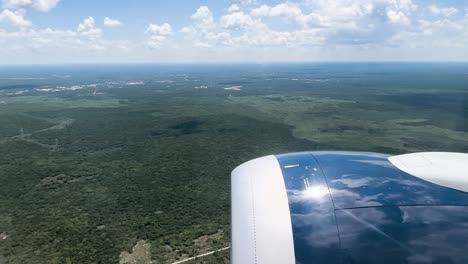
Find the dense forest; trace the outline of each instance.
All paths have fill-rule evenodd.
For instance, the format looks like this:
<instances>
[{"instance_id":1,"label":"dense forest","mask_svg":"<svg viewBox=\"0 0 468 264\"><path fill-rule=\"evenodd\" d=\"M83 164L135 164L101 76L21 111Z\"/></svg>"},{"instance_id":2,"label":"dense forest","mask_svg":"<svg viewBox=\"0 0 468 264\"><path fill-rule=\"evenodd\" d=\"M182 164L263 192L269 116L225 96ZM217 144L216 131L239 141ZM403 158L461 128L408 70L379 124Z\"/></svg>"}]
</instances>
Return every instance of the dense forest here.
<instances>
[{"instance_id":1,"label":"dense forest","mask_svg":"<svg viewBox=\"0 0 468 264\"><path fill-rule=\"evenodd\" d=\"M460 74L454 82L441 72L431 77L415 65L411 72L398 72L389 66L353 68L333 65L311 66L278 66L270 68L237 65L217 67L150 67L99 69L40 69L40 73L65 71L73 77L61 80L47 79L40 82L0 83L0 226L0 263L132 263L170 263L230 246L230 171L241 163L259 156L293 151L342 149L372 151L393 154L409 152L438 150L468 152L468 104L467 75ZM186 263L229 263L229 250L225 250Z\"/></svg>"}]
</instances>

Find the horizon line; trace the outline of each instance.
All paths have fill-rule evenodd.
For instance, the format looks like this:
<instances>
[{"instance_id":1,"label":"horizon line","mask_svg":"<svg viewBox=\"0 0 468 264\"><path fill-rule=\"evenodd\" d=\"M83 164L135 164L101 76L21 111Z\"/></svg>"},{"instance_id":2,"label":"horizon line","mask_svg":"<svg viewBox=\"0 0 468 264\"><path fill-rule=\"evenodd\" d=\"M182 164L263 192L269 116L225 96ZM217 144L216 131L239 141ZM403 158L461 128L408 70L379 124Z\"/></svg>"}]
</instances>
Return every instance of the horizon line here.
<instances>
[{"instance_id":1,"label":"horizon line","mask_svg":"<svg viewBox=\"0 0 468 264\"><path fill-rule=\"evenodd\" d=\"M64 65L188 65L193 64L218 65L222 64L253 65L284 64L372 64L376 63L385 64L446 64L464 64L468 63L468 60L464 61L445 61L413 60L415 61L403 60L400 61L396 60L368 61L362 60L364 61L266 61L262 62L246 61L203 61L197 62L193 61L163 62L80 62L34 63L0 63L0 67L5 66L31 66Z\"/></svg>"}]
</instances>

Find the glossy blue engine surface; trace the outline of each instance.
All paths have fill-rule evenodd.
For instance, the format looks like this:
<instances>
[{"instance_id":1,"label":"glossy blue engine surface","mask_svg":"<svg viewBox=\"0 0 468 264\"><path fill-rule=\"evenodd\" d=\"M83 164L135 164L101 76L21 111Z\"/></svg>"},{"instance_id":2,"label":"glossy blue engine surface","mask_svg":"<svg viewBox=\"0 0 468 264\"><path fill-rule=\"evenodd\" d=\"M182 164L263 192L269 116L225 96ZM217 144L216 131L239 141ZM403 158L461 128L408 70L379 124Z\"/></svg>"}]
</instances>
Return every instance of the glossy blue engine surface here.
<instances>
[{"instance_id":1,"label":"glossy blue engine surface","mask_svg":"<svg viewBox=\"0 0 468 264\"><path fill-rule=\"evenodd\" d=\"M341 259L339 241L339 236L334 211L333 202L329 193L327 184L319 165L315 159L309 153L296 153L292 154L280 155L276 157L280 163L285 181L286 189L288 196L292 224L296 263L341 263Z\"/></svg>"},{"instance_id":2,"label":"glossy blue engine surface","mask_svg":"<svg viewBox=\"0 0 468 264\"><path fill-rule=\"evenodd\" d=\"M347 152L312 152L313 155L320 165L326 178L334 203L335 209L339 209L363 207L407 205L468 205L468 194L435 184L429 182L408 174L395 167L388 159L388 155L373 153Z\"/></svg>"},{"instance_id":3,"label":"glossy blue engine surface","mask_svg":"<svg viewBox=\"0 0 468 264\"><path fill-rule=\"evenodd\" d=\"M422 180L399 170L388 161L388 155L373 153L351 152L304 152L279 155L277 157L282 170L288 195L292 223L296 262L301 264L310 263L468 263L468 206L468 194Z\"/></svg>"},{"instance_id":4,"label":"glossy blue engine surface","mask_svg":"<svg viewBox=\"0 0 468 264\"><path fill-rule=\"evenodd\" d=\"M344 250L344 263L380 263L384 264L405 263L432 263L449 264L456 263L463 264L468 263L468 209L463 206L399 206L395 207L382 207L350 209L336 211L340 231L341 245Z\"/></svg>"}]
</instances>

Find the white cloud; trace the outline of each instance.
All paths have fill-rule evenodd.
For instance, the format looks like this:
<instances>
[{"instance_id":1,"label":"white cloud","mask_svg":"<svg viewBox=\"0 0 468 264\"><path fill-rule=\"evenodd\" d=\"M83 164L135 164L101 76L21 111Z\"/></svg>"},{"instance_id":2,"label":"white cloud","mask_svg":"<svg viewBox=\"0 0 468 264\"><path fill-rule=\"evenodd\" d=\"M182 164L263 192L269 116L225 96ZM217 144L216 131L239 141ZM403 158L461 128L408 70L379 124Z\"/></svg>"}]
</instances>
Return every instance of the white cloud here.
<instances>
[{"instance_id":1,"label":"white cloud","mask_svg":"<svg viewBox=\"0 0 468 264\"><path fill-rule=\"evenodd\" d=\"M360 45L371 43L383 42L402 27L410 27L414 21L413 14L418 7L412 0L336 0L332 1L324 0L306 0L302 4L288 1L273 6L263 5L252 9L250 13L253 17L278 17L294 23L297 25L296 33L301 34L300 32L313 32L313 35L322 41L325 39L328 44L335 45ZM308 37L304 39L312 40Z\"/></svg>"},{"instance_id":2,"label":"white cloud","mask_svg":"<svg viewBox=\"0 0 468 264\"><path fill-rule=\"evenodd\" d=\"M146 30L145 33L148 34L154 34L166 36L169 36L173 34L171 25L167 23L164 23L160 25L156 24L150 24Z\"/></svg>"},{"instance_id":3,"label":"white cloud","mask_svg":"<svg viewBox=\"0 0 468 264\"><path fill-rule=\"evenodd\" d=\"M302 11L297 5L290 2L285 2L272 7L265 5L263 5L259 7L252 10L251 13L254 16L267 16L274 17L276 16L290 18L295 19L303 15Z\"/></svg>"},{"instance_id":4,"label":"white cloud","mask_svg":"<svg viewBox=\"0 0 468 264\"><path fill-rule=\"evenodd\" d=\"M418 20L416 25L412 30L397 32L390 38L389 43L401 49L410 48L425 52L424 56L428 57L432 55L436 56L440 55L444 56L449 53L452 55L456 54L453 59L462 57L467 52L468 42L468 19L461 19L451 20L446 18L439 20L432 20L422 19ZM441 50L445 51L441 54L439 51ZM454 53L450 51L456 51Z\"/></svg>"},{"instance_id":5,"label":"white cloud","mask_svg":"<svg viewBox=\"0 0 468 264\"><path fill-rule=\"evenodd\" d=\"M23 17L23 14L18 11L14 12L11 11L7 9L4 9L0 15L0 22L8 24L15 27L19 27L21 28L28 27L32 25L31 21L27 20Z\"/></svg>"},{"instance_id":6,"label":"white cloud","mask_svg":"<svg viewBox=\"0 0 468 264\"><path fill-rule=\"evenodd\" d=\"M20 50L39 50L43 51L49 48L55 52L72 50L89 51L97 51L120 50L127 49L127 42L118 40L114 41L108 41L103 38L101 30L95 26L95 21L93 17L89 17L85 19L78 25L76 30L57 30L49 28L35 30L29 28L14 32L8 32L0 29L0 46L8 46L9 51Z\"/></svg>"},{"instance_id":7,"label":"white cloud","mask_svg":"<svg viewBox=\"0 0 468 264\"><path fill-rule=\"evenodd\" d=\"M458 9L457 9L453 7L439 7L436 5L431 5L430 4L429 9L433 14L439 15L443 15L447 17L450 16L454 15L458 13Z\"/></svg>"},{"instance_id":8,"label":"white cloud","mask_svg":"<svg viewBox=\"0 0 468 264\"><path fill-rule=\"evenodd\" d=\"M192 26L190 25L191 26L186 26L182 28L179 32L186 34L192 34L196 33L197 30Z\"/></svg>"},{"instance_id":9,"label":"white cloud","mask_svg":"<svg viewBox=\"0 0 468 264\"><path fill-rule=\"evenodd\" d=\"M156 24L150 24L146 30L145 29L145 34L149 35L149 36L145 43L148 47L153 48L161 48L164 43L173 35L173 33L171 25L167 23L164 23L160 25Z\"/></svg>"},{"instance_id":10,"label":"white cloud","mask_svg":"<svg viewBox=\"0 0 468 264\"><path fill-rule=\"evenodd\" d=\"M235 12L240 11L240 9L239 5L235 4L233 4L229 6L228 11L229 12Z\"/></svg>"},{"instance_id":11,"label":"white cloud","mask_svg":"<svg viewBox=\"0 0 468 264\"><path fill-rule=\"evenodd\" d=\"M186 39L196 47L215 48L226 47L249 49L255 50L256 47L289 47L298 50L303 47L327 49L339 49L345 51L389 49L409 49L429 43L435 47L443 44L448 46L452 42L460 46L467 45L462 39L468 37L468 18L457 21L446 19L433 21L427 20L426 26L420 21L424 13L416 11L420 8L413 0L304 0L304 2L288 1L274 5L256 5L250 8L243 6L236 2L232 4L218 20L214 20L213 15L207 7L200 7L192 17L193 23L182 28L179 32L184 33ZM438 11L445 16L453 15L454 10ZM439 41L445 38L451 41ZM283 28L277 31L273 28ZM271 20L270 18L280 18Z\"/></svg>"},{"instance_id":12,"label":"white cloud","mask_svg":"<svg viewBox=\"0 0 468 264\"><path fill-rule=\"evenodd\" d=\"M206 6L200 6L196 11L191 17L193 24L183 27L179 32L183 33L186 39L191 41L193 47L202 48L206 48L215 46L221 43L226 43L226 34L223 32L218 32L216 28L217 26L214 20L213 15L209 8Z\"/></svg>"},{"instance_id":13,"label":"white cloud","mask_svg":"<svg viewBox=\"0 0 468 264\"><path fill-rule=\"evenodd\" d=\"M410 20L404 12L390 9L392 10L390 10L387 11L387 16L390 22L394 24L403 25L408 25L410 24Z\"/></svg>"},{"instance_id":14,"label":"white cloud","mask_svg":"<svg viewBox=\"0 0 468 264\"><path fill-rule=\"evenodd\" d=\"M3 0L3 5L5 8L18 9L30 8L43 12L48 12L58 4L59 0Z\"/></svg>"},{"instance_id":15,"label":"white cloud","mask_svg":"<svg viewBox=\"0 0 468 264\"><path fill-rule=\"evenodd\" d=\"M215 27L213 16L210 10L207 6L202 6L197 9L197 10L191 17L191 18L195 23L195 25L201 29L206 30L210 29Z\"/></svg>"},{"instance_id":16,"label":"white cloud","mask_svg":"<svg viewBox=\"0 0 468 264\"><path fill-rule=\"evenodd\" d=\"M114 27L122 25L122 22L116 19L112 19L108 17L105 17L103 22L104 26L110 27Z\"/></svg>"},{"instance_id":17,"label":"white cloud","mask_svg":"<svg viewBox=\"0 0 468 264\"><path fill-rule=\"evenodd\" d=\"M207 6L200 6L196 11L191 17L193 24L183 27L179 32L184 34L184 38L190 41L193 47L200 48L209 48L217 45L218 32L216 32L216 25L214 21L213 15L210 10Z\"/></svg>"},{"instance_id":18,"label":"white cloud","mask_svg":"<svg viewBox=\"0 0 468 264\"><path fill-rule=\"evenodd\" d=\"M235 29L235 30L251 28L262 23L258 20L253 19L248 15L242 12L235 12L222 16L220 20L220 24L223 28L230 29Z\"/></svg>"},{"instance_id":19,"label":"white cloud","mask_svg":"<svg viewBox=\"0 0 468 264\"><path fill-rule=\"evenodd\" d=\"M287 1L273 5L237 6L226 8L217 21L207 7L198 9L192 17L192 23L182 28L179 32L184 34L185 42L197 48L209 48L210 52L226 52L237 50L244 52L249 51L256 54L263 50L272 49L288 50L293 53L302 50L313 50L319 53L334 50L341 50L341 57L349 52L356 54L374 54L363 59L378 57L378 50L387 50L410 49L427 45L446 47L451 42L467 46L467 40L468 23L463 24L458 21L445 20L431 21L429 26L423 27L419 21L426 13L416 11L420 8L411 0L337 0L333 1L321 0L304 0L307 2ZM455 32L457 29L458 33L451 33L452 37L444 36L448 32ZM439 41L445 38L451 41Z\"/></svg>"},{"instance_id":20,"label":"white cloud","mask_svg":"<svg viewBox=\"0 0 468 264\"><path fill-rule=\"evenodd\" d=\"M464 29L464 25L463 21L452 21L448 19L444 19L442 20L431 21L425 20L419 20L419 23L422 29L426 30L430 30L432 32L435 30L441 30L446 32L449 31L463 31Z\"/></svg>"},{"instance_id":21,"label":"white cloud","mask_svg":"<svg viewBox=\"0 0 468 264\"><path fill-rule=\"evenodd\" d=\"M149 24L144 33L146 38L144 44L149 47L161 49L150 54L170 54L170 48L177 46L183 47L196 58L207 55L220 56L218 60L224 60L225 53L234 56L255 56L263 53L267 57L279 51L284 55L288 53L297 54L300 50L306 54L328 54L331 58L339 56L359 58L360 53L372 58L369 54L374 54L377 59L388 50L406 50L412 56L411 49L426 51L445 50L450 53L468 54L468 15L454 16L465 11L462 6L457 8L426 4L419 7L414 3L425 3L417 0L295 0L271 1L236 0L228 3L219 14L213 14L208 6L200 6L190 17L192 22L174 31L169 23ZM3 0L4 5L10 5L10 9L0 12L0 22L20 28L17 32L9 32L0 28L0 46L8 48L0 53L7 54L9 50L32 49L42 50L44 46L54 50L99 50L103 52L114 49L127 49L138 54L149 51L145 49L138 50L139 43L130 41L113 41L105 40L101 29L97 27L94 17L85 18L74 30L33 29L31 21L26 20L25 15L27 8L42 9L34 6L33 3L50 3L59 1ZM122 23L118 20L106 17L103 22L103 26L115 26ZM278 59L289 59L289 55L286 55ZM303 56L295 56L299 59L308 59ZM43 7L42 11L51 10ZM437 0L433 3L442 3Z\"/></svg>"},{"instance_id":22,"label":"white cloud","mask_svg":"<svg viewBox=\"0 0 468 264\"><path fill-rule=\"evenodd\" d=\"M90 39L93 40L99 39L101 37L102 33L101 29L95 27L95 21L93 17L89 17L82 21L83 22L78 25L77 29L77 33Z\"/></svg>"},{"instance_id":23,"label":"white cloud","mask_svg":"<svg viewBox=\"0 0 468 264\"><path fill-rule=\"evenodd\" d=\"M257 2L257 0L230 0L229 2L233 4L235 4L239 6L246 6L254 4L258 3Z\"/></svg>"},{"instance_id":24,"label":"white cloud","mask_svg":"<svg viewBox=\"0 0 468 264\"><path fill-rule=\"evenodd\" d=\"M102 36L102 32L101 29L95 27L95 21L93 17L89 17L85 19L84 18L83 22L78 25L77 29L77 33L78 37L84 38L80 41L85 41L86 45L89 50L103 50L106 48L103 44Z\"/></svg>"},{"instance_id":25,"label":"white cloud","mask_svg":"<svg viewBox=\"0 0 468 264\"><path fill-rule=\"evenodd\" d=\"M79 24L76 31L70 30L56 30L49 28L36 30L32 29L23 30L16 32L12 32L0 31L0 42L8 43L9 47L14 50L29 49L55 48L66 49L97 50L104 50L111 45L102 38L102 33L100 29L95 27L95 23L93 18L89 17Z\"/></svg>"},{"instance_id":26,"label":"white cloud","mask_svg":"<svg viewBox=\"0 0 468 264\"><path fill-rule=\"evenodd\" d=\"M292 29L292 31L277 31L270 28L261 20L262 14L257 13L256 16L241 11L229 12L219 18L218 24L216 21L209 22L212 26L208 28L200 26L199 20L200 16L192 16L194 18L194 24L183 27L180 32L185 34L185 38L190 41L194 47L198 48L219 47L242 48L264 47L287 46L305 46L316 45L323 42L323 37L318 35L318 30L304 29ZM272 8L265 6L268 9L264 16L279 16L283 15L292 18L294 13L298 14L297 9L290 13L287 8L296 6L287 4ZM208 16L202 17L212 17L211 11ZM200 8L195 14L200 14Z\"/></svg>"},{"instance_id":27,"label":"white cloud","mask_svg":"<svg viewBox=\"0 0 468 264\"><path fill-rule=\"evenodd\" d=\"M86 31L86 30L94 28L95 21L93 17L89 17L84 20L83 21L83 22L78 25L77 30L78 31Z\"/></svg>"},{"instance_id":28,"label":"white cloud","mask_svg":"<svg viewBox=\"0 0 468 264\"><path fill-rule=\"evenodd\" d=\"M234 44L232 36L229 32L217 31L201 31L192 26L186 26L180 32L186 34L186 38L191 42L193 47L200 48L209 48L219 46L233 46Z\"/></svg>"}]
</instances>

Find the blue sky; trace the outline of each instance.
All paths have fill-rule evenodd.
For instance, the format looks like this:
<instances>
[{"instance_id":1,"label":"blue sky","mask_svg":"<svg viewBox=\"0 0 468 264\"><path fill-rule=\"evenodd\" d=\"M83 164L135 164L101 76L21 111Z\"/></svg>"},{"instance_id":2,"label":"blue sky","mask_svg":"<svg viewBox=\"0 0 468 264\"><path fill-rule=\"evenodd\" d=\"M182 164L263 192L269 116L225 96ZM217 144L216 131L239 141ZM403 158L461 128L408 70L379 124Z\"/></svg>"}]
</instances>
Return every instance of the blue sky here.
<instances>
[{"instance_id":1,"label":"blue sky","mask_svg":"<svg viewBox=\"0 0 468 264\"><path fill-rule=\"evenodd\" d=\"M286 62L345 61L468 61L468 0L292 0L288 1L276 0L209 0L203 1L187 0L173 1L137 0L133 1L115 0L0 0L0 64L43 63L150 63L173 62Z\"/></svg>"}]
</instances>

